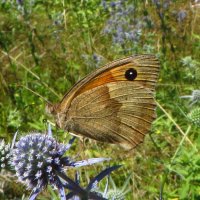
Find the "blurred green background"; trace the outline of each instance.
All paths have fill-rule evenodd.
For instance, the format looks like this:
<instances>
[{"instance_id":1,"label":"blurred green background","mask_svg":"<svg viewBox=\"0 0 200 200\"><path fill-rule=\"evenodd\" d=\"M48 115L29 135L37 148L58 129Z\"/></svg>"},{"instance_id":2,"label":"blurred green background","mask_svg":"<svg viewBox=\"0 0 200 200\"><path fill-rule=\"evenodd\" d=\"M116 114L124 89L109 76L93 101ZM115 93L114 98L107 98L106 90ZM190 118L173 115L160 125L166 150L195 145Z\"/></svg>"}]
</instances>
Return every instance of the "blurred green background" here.
<instances>
[{"instance_id":1,"label":"blurred green background","mask_svg":"<svg viewBox=\"0 0 200 200\"><path fill-rule=\"evenodd\" d=\"M126 187L131 190L125 195L125 199L158 199L161 192L164 200L200 200L200 156L199 152L200 142L199 132L200 120L200 107L198 101L191 105L189 99L180 98L180 96L189 95L195 90L200 89L200 5L197 1L183 0L123 0L119 1L87 0L76 1L72 0L0 0L0 138L10 143L15 133L19 129L19 136L25 135L34 130L45 132L44 119L54 120L45 114L45 99L51 102L58 102L67 91L80 79L93 70L115 59L131 55L148 53L157 55L161 63L160 77L157 86L156 98L160 105L157 110L157 118L153 124L151 133L146 136L144 143L128 153L119 147L88 140L84 141L76 141L72 154L81 158L100 157L112 157L111 164L124 164L121 168L112 174L112 178L119 189L123 187L125 181L131 176ZM16 184L9 172L0 173L0 199L20 199L29 194L22 185ZM83 182L87 182L88 178L93 176L100 167L93 166L81 169ZM54 128L55 137L62 142L67 142L68 134ZM58 195L51 195L55 192L50 189L40 195L38 199L57 199ZM196 113L195 124L193 117L191 120L191 111Z\"/></svg>"}]
</instances>

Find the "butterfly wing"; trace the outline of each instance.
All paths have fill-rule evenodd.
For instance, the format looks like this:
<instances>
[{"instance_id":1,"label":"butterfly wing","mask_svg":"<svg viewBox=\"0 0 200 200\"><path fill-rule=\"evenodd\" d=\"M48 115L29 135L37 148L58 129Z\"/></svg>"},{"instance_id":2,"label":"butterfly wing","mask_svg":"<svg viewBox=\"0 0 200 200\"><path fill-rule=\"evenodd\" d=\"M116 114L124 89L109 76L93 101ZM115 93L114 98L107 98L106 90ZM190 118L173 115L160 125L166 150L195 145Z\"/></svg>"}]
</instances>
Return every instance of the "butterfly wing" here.
<instances>
[{"instance_id":1,"label":"butterfly wing","mask_svg":"<svg viewBox=\"0 0 200 200\"><path fill-rule=\"evenodd\" d=\"M132 148L142 141L145 134L149 131L152 122L155 117L155 107L156 107L153 96L158 75L159 69L159 63L155 56L149 55L139 55L137 56L133 56L113 62L96 71L80 81L66 94L56 109L57 122L58 126L77 135L85 136L103 142L117 143ZM129 73L127 77L127 72Z\"/></svg>"},{"instance_id":2,"label":"butterfly wing","mask_svg":"<svg viewBox=\"0 0 200 200\"><path fill-rule=\"evenodd\" d=\"M125 74L127 70L132 68L136 70L138 76L131 82L134 84L138 84L150 89L154 90L158 75L159 69L159 63L157 59L154 55L136 55L117 60L107 64L103 67L98 69L81 80L74 85L69 92L66 93L60 103L56 105L57 106L53 109L55 112L63 112L67 110L70 106L72 100L82 93L89 90L99 86L104 85L111 82L128 81L125 77Z\"/></svg>"},{"instance_id":3,"label":"butterfly wing","mask_svg":"<svg viewBox=\"0 0 200 200\"><path fill-rule=\"evenodd\" d=\"M151 126L151 124L155 117L155 108L156 106L154 102L152 91L148 90L143 87L131 84L130 82L122 82L118 83L114 82L108 84L97 87L85 92L76 97L72 102L63 124L64 126L63 128L75 134L85 136L96 140L101 141L112 143L118 143L129 148L135 147L138 143L142 142L145 135L149 130Z\"/></svg>"}]
</instances>

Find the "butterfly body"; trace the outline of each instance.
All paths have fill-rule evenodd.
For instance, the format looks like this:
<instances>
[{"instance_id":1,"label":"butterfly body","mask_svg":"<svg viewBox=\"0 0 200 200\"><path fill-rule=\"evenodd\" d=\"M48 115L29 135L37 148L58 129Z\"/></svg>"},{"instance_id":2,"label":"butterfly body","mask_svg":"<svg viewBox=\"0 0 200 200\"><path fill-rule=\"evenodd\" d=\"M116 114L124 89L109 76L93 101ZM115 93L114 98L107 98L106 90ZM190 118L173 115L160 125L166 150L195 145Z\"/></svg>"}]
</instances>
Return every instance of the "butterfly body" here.
<instances>
[{"instance_id":1,"label":"butterfly body","mask_svg":"<svg viewBox=\"0 0 200 200\"><path fill-rule=\"evenodd\" d=\"M57 125L61 128L74 134L83 136L103 142L106 142L119 144L128 148L132 148L143 141L145 135L151 127L151 123L156 118L155 111L156 105L154 101L154 97L155 85L158 77L159 67L159 63L155 56L149 55L137 55L112 62L87 76L76 84L63 98L60 103L50 108L51 113L56 117Z\"/></svg>"}]
</instances>

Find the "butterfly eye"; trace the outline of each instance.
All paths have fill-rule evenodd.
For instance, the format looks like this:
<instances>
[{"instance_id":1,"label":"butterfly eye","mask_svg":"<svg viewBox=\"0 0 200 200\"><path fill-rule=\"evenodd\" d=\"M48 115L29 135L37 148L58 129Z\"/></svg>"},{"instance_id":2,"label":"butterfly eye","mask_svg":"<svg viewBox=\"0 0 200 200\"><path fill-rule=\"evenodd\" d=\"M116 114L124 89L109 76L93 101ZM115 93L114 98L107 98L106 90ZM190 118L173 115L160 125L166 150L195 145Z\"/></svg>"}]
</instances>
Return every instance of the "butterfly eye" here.
<instances>
[{"instance_id":1,"label":"butterfly eye","mask_svg":"<svg viewBox=\"0 0 200 200\"><path fill-rule=\"evenodd\" d=\"M133 68L129 68L131 69L126 70L125 74L125 78L130 81L133 81L137 76L137 71Z\"/></svg>"}]
</instances>

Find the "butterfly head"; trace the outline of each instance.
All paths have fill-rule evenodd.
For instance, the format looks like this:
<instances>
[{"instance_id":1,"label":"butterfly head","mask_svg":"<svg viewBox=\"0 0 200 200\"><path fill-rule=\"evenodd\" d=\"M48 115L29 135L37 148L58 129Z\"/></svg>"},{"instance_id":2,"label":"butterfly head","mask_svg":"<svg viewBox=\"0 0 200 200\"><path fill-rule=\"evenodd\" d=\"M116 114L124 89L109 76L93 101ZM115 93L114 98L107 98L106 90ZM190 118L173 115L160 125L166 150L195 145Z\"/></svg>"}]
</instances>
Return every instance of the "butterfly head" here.
<instances>
[{"instance_id":1,"label":"butterfly head","mask_svg":"<svg viewBox=\"0 0 200 200\"><path fill-rule=\"evenodd\" d=\"M67 111L65 112L61 111L59 105L60 105L59 103L55 104L48 103L46 106L46 113L51 115L54 116L55 120L56 126L62 129L64 129L68 131L69 127L68 129L69 125L66 129L66 125L68 125L68 122L69 120L66 119L66 115Z\"/></svg>"},{"instance_id":2,"label":"butterfly head","mask_svg":"<svg viewBox=\"0 0 200 200\"><path fill-rule=\"evenodd\" d=\"M55 115L57 112L58 108L58 104L47 103L45 109L46 113L48 114Z\"/></svg>"}]
</instances>

